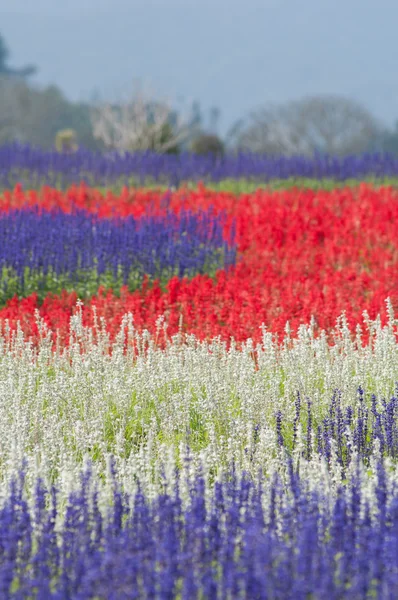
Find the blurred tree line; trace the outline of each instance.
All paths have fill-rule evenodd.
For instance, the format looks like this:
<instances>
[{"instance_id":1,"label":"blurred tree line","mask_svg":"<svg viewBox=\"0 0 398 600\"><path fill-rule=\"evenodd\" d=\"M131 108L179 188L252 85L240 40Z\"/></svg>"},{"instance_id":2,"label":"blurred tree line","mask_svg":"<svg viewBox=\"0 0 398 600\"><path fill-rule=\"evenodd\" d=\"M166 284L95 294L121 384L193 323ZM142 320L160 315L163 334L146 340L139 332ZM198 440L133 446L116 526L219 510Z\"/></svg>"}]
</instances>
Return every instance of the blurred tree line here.
<instances>
[{"instance_id":1,"label":"blurred tree line","mask_svg":"<svg viewBox=\"0 0 398 600\"><path fill-rule=\"evenodd\" d=\"M63 129L72 129L77 132L80 145L93 149L101 149L101 143L93 137L90 119L90 105L83 103L73 103L67 100L60 90L55 86L50 86L44 89L38 89L28 83L28 78L36 72L36 67L30 65L20 68L10 67L8 63L9 52L3 38L0 33L0 144L15 140L49 148L54 145L57 132Z\"/></svg>"},{"instance_id":2,"label":"blurred tree line","mask_svg":"<svg viewBox=\"0 0 398 600\"><path fill-rule=\"evenodd\" d=\"M183 115L166 102L139 91L123 101L90 103L69 101L55 85L41 89L29 83L29 77L36 72L36 67L29 65L18 68L9 65L9 53L5 42L0 33L0 144L16 140L47 148L56 146L58 150L72 150L79 146L94 150L116 149L120 151L150 149L160 152L175 153L185 149L202 154L210 153L219 157L226 151L248 151L272 154L310 154L317 152L340 155L373 151L398 153L398 122L392 131L382 125L365 107L354 101L340 96L324 95L309 97L282 105L260 107L235 124L223 139L218 134L220 111L216 108L211 108L209 118L205 118L198 103L193 103L189 115Z\"/></svg>"},{"instance_id":3,"label":"blurred tree line","mask_svg":"<svg viewBox=\"0 0 398 600\"><path fill-rule=\"evenodd\" d=\"M56 86L50 86L42 90L36 89L21 80L11 81L7 78L0 78L0 144L14 140L22 142L27 142L33 145L48 148L54 145L57 133L64 129L72 129L76 131L79 144L90 149L102 149L102 144L93 136L90 118L90 105L82 103L73 103L68 101Z\"/></svg>"}]
</instances>

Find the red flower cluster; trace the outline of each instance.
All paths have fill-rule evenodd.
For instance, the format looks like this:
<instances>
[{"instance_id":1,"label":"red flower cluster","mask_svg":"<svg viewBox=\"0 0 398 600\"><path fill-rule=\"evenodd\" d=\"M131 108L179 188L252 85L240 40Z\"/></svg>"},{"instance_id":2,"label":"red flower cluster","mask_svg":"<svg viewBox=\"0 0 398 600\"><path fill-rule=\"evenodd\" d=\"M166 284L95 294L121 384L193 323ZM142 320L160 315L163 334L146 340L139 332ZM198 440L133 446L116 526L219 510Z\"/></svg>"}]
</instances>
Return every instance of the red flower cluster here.
<instances>
[{"instance_id":1,"label":"red flower cluster","mask_svg":"<svg viewBox=\"0 0 398 600\"><path fill-rule=\"evenodd\" d=\"M340 189L332 191L293 190L269 193L264 191L238 196L210 191L200 187L195 191L182 190L172 193L124 190L118 198L109 192L104 196L88 187L72 188L65 193L46 188L41 193L16 191L4 194L0 201L0 210L36 204L46 210L56 206L69 212L75 206L95 212L102 216L132 214L138 216L150 210L160 213L166 210L203 209L213 206L216 212L222 210L228 213L228 227L235 219L239 254L239 264L227 272L219 272L214 280L206 276L197 276L191 280L170 279L166 290L146 282L139 292L129 293L124 289L118 295L103 290L84 304L84 321L89 325L93 320L91 306L97 306L97 316L104 316L112 333L118 330L123 314L133 312L136 326L154 331L157 318L163 313L167 318L169 335L176 333L181 319L183 329L203 338L219 335L226 340L233 335L237 340L260 339L262 322L271 331L282 334L288 319L293 331L302 323L308 323L313 314L318 328L329 329L334 326L337 317L344 311L351 323L362 322L362 312L366 309L373 319L382 310L387 296L396 304L398 300L398 243L396 229L398 218L398 192L388 187L377 190L362 183L357 189ZM70 314L75 310L76 296L64 294L60 297L48 297L40 307L35 296L23 300L13 299L0 313L0 319L8 318L13 325L19 319L25 332L35 337L38 333L32 317L36 307L52 330L58 329L62 339L66 341Z\"/></svg>"},{"instance_id":2,"label":"red flower cluster","mask_svg":"<svg viewBox=\"0 0 398 600\"><path fill-rule=\"evenodd\" d=\"M21 209L29 207L37 207L42 210L47 211L54 209L59 209L69 213L76 209L81 209L105 218L116 215L122 217L130 215L137 217L147 214L160 214L166 210L171 209L177 212L185 208L201 210L204 206L195 204L195 195L206 196L205 207L214 204L220 205L219 197L226 196L230 199L230 194L215 194L207 191L200 183L197 192L193 193L182 189L174 193L143 189L132 189L124 188L119 196L109 190L104 194L96 188L92 188L83 183L79 186L72 186L65 192L49 187L44 187L39 191L34 190L24 191L21 185L17 185L13 191L5 190L0 198L0 211L4 212L15 209Z\"/></svg>"}]
</instances>

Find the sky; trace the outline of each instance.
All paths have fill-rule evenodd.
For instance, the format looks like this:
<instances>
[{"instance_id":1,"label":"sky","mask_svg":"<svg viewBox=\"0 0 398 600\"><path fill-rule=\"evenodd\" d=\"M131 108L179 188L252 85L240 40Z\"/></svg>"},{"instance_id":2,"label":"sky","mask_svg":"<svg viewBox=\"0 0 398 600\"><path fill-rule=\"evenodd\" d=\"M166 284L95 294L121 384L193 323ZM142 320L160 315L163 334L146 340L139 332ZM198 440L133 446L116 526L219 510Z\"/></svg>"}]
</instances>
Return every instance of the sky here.
<instances>
[{"instance_id":1,"label":"sky","mask_svg":"<svg viewBox=\"0 0 398 600\"><path fill-rule=\"evenodd\" d=\"M398 54L398 0L0 0L0 30L10 50L9 64L16 67L31 63L37 65L39 72L31 81L41 85L56 84L71 100L88 100L96 94L104 98L115 99L127 94L132 88L133 81L141 81L158 96L167 98L178 107L187 108L194 101L199 101L205 113L214 105L221 110L220 130L221 134L252 110L268 104L278 104L316 94L336 94L350 97L366 106L383 123L390 126L398 119L398 79L396 58Z\"/></svg>"}]
</instances>

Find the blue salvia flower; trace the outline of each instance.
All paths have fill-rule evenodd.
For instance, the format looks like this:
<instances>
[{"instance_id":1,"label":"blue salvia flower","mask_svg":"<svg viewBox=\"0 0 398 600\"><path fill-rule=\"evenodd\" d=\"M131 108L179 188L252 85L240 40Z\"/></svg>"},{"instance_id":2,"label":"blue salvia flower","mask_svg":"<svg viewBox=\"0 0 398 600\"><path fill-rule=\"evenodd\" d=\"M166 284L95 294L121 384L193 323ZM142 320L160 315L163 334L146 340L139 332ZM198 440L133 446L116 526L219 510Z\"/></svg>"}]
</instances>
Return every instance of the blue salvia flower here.
<instances>
[{"instance_id":1,"label":"blue salvia flower","mask_svg":"<svg viewBox=\"0 0 398 600\"><path fill-rule=\"evenodd\" d=\"M231 266L236 263L236 245L224 240L223 233L224 214L215 215L212 211L193 213L187 210L178 215L171 213L164 216L150 216L137 219L133 217L102 219L82 211L66 214L59 211L41 212L37 209L13 211L0 215L0 269L5 270L2 279L2 294L4 298L14 275L17 279L20 293L24 293L28 280L34 278L36 288L44 287L47 275L52 274L73 285L94 274L98 281L107 271L112 274L115 282L125 285L139 285L144 275L154 278L170 277L176 274L181 277L204 273Z\"/></svg>"},{"instance_id":2,"label":"blue salvia flower","mask_svg":"<svg viewBox=\"0 0 398 600\"><path fill-rule=\"evenodd\" d=\"M51 582L57 575L60 565L60 554L57 542L57 537L55 531L55 522L57 511L57 506L56 491L54 486L49 494L43 482L40 478L36 481L35 494L34 518L37 541L37 550L32 562L32 574L30 586L40 588L40 598L51 597ZM50 499L52 504L51 508L47 509L47 500Z\"/></svg>"},{"instance_id":3,"label":"blue salvia flower","mask_svg":"<svg viewBox=\"0 0 398 600\"><path fill-rule=\"evenodd\" d=\"M311 403L310 399L307 398L307 447L306 452L307 456L307 460L311 460L312 446L312 420Z\"/></svg>"},{"instance_id":4,"label":"blue salvia flower","mask_svg":"<svg viewBox=\"0 0 398 600\"><path fill-rule=\"evenodd\" d=\"M396 563L398 554L398 498L395 496L392 500L388 510L388 535L384 536L383 547L383 555L378 559L383 561L385 565L384 576L381 564L377 573L375 573L379 586L381 598L392 598L397 595L398 585L398 571L396 567ZM374 544L374 536L372 536L372 546L371 550L373 556L379 549L379 543ZM374 528L372 528L372 535L374 532Z\"/></svg>"},{"instance_id":5,"label":"blue salvia flower","mask_svg":"<svg viewBox=\"0 0 398 600\"><path fill-rule=\"evenodd\" d=\"M323 455L326 459L328 463L330 463L331 455L331 441L329 425L329 419L327 416L323 421Z\"/></svg>"},{"instance_id":6,"label":"blue salvia flower","mask_svg":"<svg viewBox=\"0 0 398 600\"><path fill-rule=\"evenodd\" d=\"M340 465L343 465L343 449L344 441L343 443L344 435L344 429L345 429L343 412L341 408L341 392L337 390L336 415L337 439L337 448L338 458Z\"/></svg>"},{"instance_id":7,"label":"blue salvia flower","mask_svg":"<svg viewBox=\"0 0 398 600\"><path fill-rule=\"evenodd\" d=\"M281 411L277 411L275 418L276 418L276 430L277 442L279 447L282 447L284 443L282 431L282 413Z\"/></svg>"},{"instance_id":8,"label":"blue salvia flower","mask_svg":"<svg viewBox=\"0 0 398 600\"><path fill-rule=\"evenodd\" d=\"M355 600L368 597L393 598L398 591L398 571L396 567L398 548L398 515L397 488L387 495L387 474L382 461L377 463L376 514L370 507L363 492L358 464L350 483L340 488L329 510L329 501L320 489L310 489L288 459L289 480L285 484L277 473L270 482L260 474L256 482L233 471L207 491L200 471L191 485L191 497L186 511L182 511L178 479L175 493L162 493L150 501L140 487L132 499L125 497L114 480L114 497L103 524L95 507L96 481L89 467L83 472L79 487L69 498L60 533L54 533L54 522L58 510L55 489L47 491L40 480L36 484L32 511L25 499L23 473L12 481L7 497L0 511L0 583L2 598L34 598L60 600L70 598L85 600L90 598L125 599L210 597L257 598L325 598ZM264 504L264 491L271 485L271 514ZM209 510L205 504L205 495L209 502Z\"/></svg>"},{"instance_id":9,"label":"blue salvia flower","mask_svg":"<svg viewBox=\"0 0 398 600\"><path fill-rule=\"evenodd\" d=\"M382 420L382 415L378 414L377 415L376 420L374 425L373 428L373 435L374 439L378 439L380 443L380 451L383 456L385 449L385 438L383 433Z\"/></svg>"},{"instance_id":10,"label":"blue salvia flower","mask_svg":"<svg viewBox=\"0 0 398 600\"><path fill-rule=\"evenodd\" d=\"M368 176L389 177L398 175L398 160L396 156L385 154L368 154L340 157L316 154L312 156L267 156L250 153L240 153L236 155L229 155L215 160L211 157L182 153L178 156L168 155L161 155L151 152L126 153L122 155L116 152L99 153L81 149L70 155L58 153L54 150L45 150L16 143L0 147L0 187L9 188L19 181L28 187L44 185L58 185L64 188L72 183L84 181L88 184L104 186L114 183L129 183L129 178L134 177L142 184L149 179L177 187L182 181L218 181L228 178L239 179L243 178L260 181L301 177L310 178L332 178L337 180L354 179L362 179Z\"/></svg>"},{"instance_id":11,"label":"blue salvia flower","mask_svg":"<svg viewBox=\"0 0 398 600\"><path fill-rule=\"evenodd\" d=\"M298 391L296 396L295 405L295 415L293 427L293 449L296 445L297 437L297 431L300 418L301 404L301 399L300 392Z\"/></svg>"},{"instance_id":12,"label":"blue salvia flower","mask_svg":"<svg viewBox=\"0 0 398 600\"><path fill-rule=\"evenodd\" d=\"M360 454L364 447L364 431L363 412L364 392L360 386L358 389L358 396L359 404L357 422L356 426L354 430L353 440L357 450Z\"/></svg>"},{"instance_id":13,"label":"blue salvia flower","mask_svg":"<svg viewBox=\"0 0 398 600\"><path fill-rule=\"evenodd\" d=\"M346 426L351 426L354 412L352 407L350 406L349 405L346 409L346 414L344 424Z\"/></svg>"},{"instance_id":14,"label":"blue salvia flower","mask_svg":"<svg viewBox=\"0 0 398 600\"><path fill-rule=\"evenodd\" d=\"M362 598L366 598L369 593L373 595L374 587L374 583L373 564L369 563L367 556L373 554L372 543L372 525L369 506L367 503L364 513L364 516L358 524L356 531L356 542L355 547L356 549L353 562L352 575L352 593L358 597Z\"/></svg>"},{"instance_id":15,"label":"blue salvia flower","mask_svg":"<svg viewBox=\"0 0 398 600\"><path fill-rule=\"evenodd\" d=\"M332 397L329 407L329 424L331 436L334 438L335 436L335 415L337 402L338 394L338 390L335 390Z\"/></svg>"},{"instance_id":16,"label":"blue salvia flower","mask_svg":"<svg viewBox=\"0 0 398 600\"><path fill-rule=\"evenodd\" d=\"M22 587L28 584L28 578L24 569L24 566L29 559L32 551L32 520L28 509L28 505L24 496L23 491L25 476L25 466L24 464L18 477L14 478L11 483L9 496L0 512L0 529L1 533L0 546L0 595L6 598L9 588L13 582Z\"/></svg>"},{"instance_id":17,"label":"blue salvia flower","mask_svg":"<svg viewBox=\"0 0 398 600\"><path fill-rule=\"evenodd\" d=\"M322 429L321 425L318 425L317 428L317 437L316 435L317 443L317 450L318 454L322 456L323 454L323 446L322 433Z\"/></svg>"},{"instance_id":18,"label":"blue salvia flower","mask_svg":"<svg viewBox=\"0 0 398 600\"><path fill-rule=\"evenodd\" d=\"M387 404L385 408L384 420L385 428L385 434L387 447L390 455L394 457L396 448L396 426L395 419L396 398L393 397Z\"/></svg>"}]
</instances>

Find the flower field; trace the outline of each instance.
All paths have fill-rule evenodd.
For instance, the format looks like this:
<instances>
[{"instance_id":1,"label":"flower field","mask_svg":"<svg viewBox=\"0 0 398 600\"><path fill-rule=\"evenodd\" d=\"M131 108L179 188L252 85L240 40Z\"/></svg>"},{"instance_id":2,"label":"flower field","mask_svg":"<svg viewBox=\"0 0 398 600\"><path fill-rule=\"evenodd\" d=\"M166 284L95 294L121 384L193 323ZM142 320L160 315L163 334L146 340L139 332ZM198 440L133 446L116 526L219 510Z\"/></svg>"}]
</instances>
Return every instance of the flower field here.
<instances>
[{"instance_id":1,"label":"flower field","mask_svg":"<svg viewBox=\"0 0 398 600\"><path fill-rule=\"evenodd\" d=\"M300 187L279 190L259 189L240 194L199 184L167 189L92 187L86 183L57 187L4 186L0 200L0 598L81 599L325 599L398 598L398 330L394 310L398 310L398 190L357 181L357 185L315 189ZM395 175L393 163L352 160L345 165L347 177L362 176L364 165L378 165L385 175ZM21 153L2 169L2 181L10 183L12 166L32 172L32 155ZM304 177L315 173L297 163ZM78 180L70 164L70 179Z\"/></svg>"},{"instance_id":2,"label":"flower field","mask_svg":"<svg viewBox=\"0 0 398 600\"><path fill-rule=\"evenodd\" d=\"M398 161L396 156L378 153L341 157L318 155L312 157L300 156L268 156L251 153L247 154L227 155L215 161L211 156L203 156L187 153L176 155L158 154L150 151L120 154L116 152L97 153L82 149L66 154L15 143L0 147L0 189L10 189L18 182L31 189L45 185L64 189L77 182L83 181L88 184L108 188L112 186L155 184L178 187L185 182L205 181L210 185L219 184L223 187L243 188L254 182L256 187L265 183L284 185L304 180L312 186L327 182L328 186L346 181L391 181L398 182Z\"/></svg>"}]
</instances>

